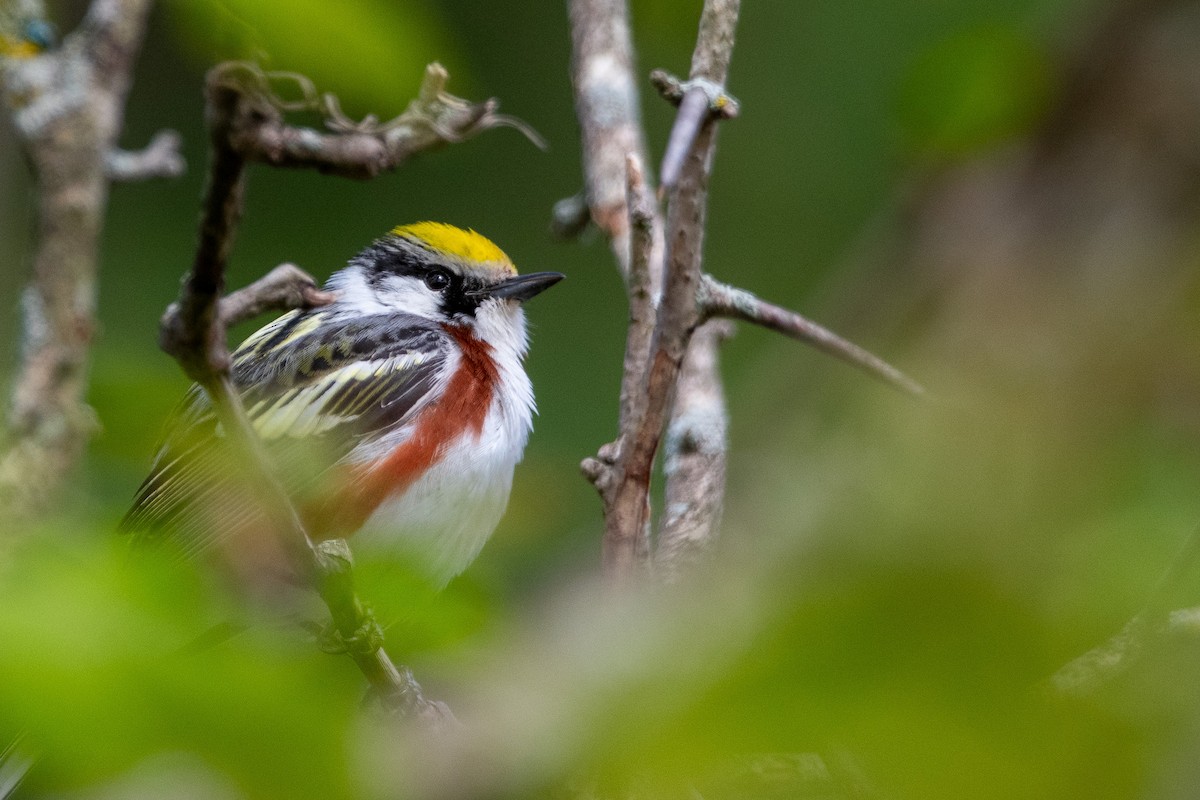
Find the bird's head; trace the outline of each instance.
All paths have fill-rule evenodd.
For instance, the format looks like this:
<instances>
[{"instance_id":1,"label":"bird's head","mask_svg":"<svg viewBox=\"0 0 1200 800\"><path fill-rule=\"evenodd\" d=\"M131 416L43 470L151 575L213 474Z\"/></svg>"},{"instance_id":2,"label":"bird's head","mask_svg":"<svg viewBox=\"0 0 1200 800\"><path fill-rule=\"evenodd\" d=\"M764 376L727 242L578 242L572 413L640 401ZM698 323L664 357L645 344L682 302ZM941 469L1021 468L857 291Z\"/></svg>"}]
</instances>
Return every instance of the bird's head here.
<instances>
[{"instance_id":1,"label":"bird's head","mask_svg":"<svg viewBox=\"0 0 1200 800\"><path fill-rule=\"evenodd\" d=\"M395 228L362 251L330 280L330 288L338 290L340 302L361 313L410 313L438 322L466 326L478 330L481 336L490 340L489 332L519 327L523 337L524 319L521 304L561 280L562 273L542 272L519 275L509 257L487 238L473 231L438 222L420 222Z\"/></svg>"}]
</instances>

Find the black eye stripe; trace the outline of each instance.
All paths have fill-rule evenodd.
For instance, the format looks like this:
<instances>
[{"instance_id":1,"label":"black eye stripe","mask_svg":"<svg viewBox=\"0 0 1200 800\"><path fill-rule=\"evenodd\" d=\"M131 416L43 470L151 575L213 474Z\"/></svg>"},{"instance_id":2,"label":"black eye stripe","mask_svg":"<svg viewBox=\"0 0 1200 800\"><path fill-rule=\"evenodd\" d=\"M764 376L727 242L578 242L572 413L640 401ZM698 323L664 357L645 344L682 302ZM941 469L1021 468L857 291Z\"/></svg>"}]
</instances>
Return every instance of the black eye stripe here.
<instances>
[{"instance_id":1,"label":"black eye stripe","mask_svg":"<svg viewBox=\"0 0 1200 800\"><path fill-rule=\"evenodd\" d=\"M393 276L410 277L426 280L435 272L441 272L450 276L452 283L458 282L458 277L440 264L430 261L424 252L396 246L386 242L377 242L359 255L355 260L362 264L366 271L369 284L373 287L378 287L388 278Z\"/></svg>"},{"instance_id":2,"label":"black eye stripe","mask_svg":"<svg viewBox=\"0 0 1200 800\"><path fill-rule=\"evenodd\" d=\"M465 276L434 260L435 252L411 242L394 242L385 240L376 242L357 256L352 263L357 262L365 271L368 283L374 290L382 289L388 278L394 276L408 277L420 280L431 290L441 294L440 306L443 312L452 315L457 314L474 315L479 301L469 293L485 288L490 282L480 275L468 272ZM437 273L445 274L450 280L445 286L437 287L429 285L430 277Z\"/></svg>"}]
</instances>

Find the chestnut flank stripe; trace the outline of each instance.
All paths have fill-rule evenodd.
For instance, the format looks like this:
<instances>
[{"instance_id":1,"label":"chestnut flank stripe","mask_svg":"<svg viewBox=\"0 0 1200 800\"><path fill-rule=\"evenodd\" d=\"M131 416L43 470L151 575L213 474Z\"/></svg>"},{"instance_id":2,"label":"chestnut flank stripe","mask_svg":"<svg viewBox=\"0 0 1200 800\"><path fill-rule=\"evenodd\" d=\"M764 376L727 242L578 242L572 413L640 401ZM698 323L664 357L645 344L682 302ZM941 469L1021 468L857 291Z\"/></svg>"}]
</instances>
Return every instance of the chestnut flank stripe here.
<instances>
[{"instance_id":1,"label":"chestnut flank stripe","mask_svg":"<svg viewBox=\"0 0 1200 800\"><path fill-rule=\"evenodd\" d=\"M498 370L490 353L491 347L462 326L443 325L444 330L457 341L460 351L460 362L441 399L424 406L414 421L414 434L382 461L353 470L316 513L306 514L314 539L327 539L350 535L359 528L387 498L401 494L430 467L443 457L449 446L468 433L480 436L499 378Z\"/></svg>"}]
</instances>

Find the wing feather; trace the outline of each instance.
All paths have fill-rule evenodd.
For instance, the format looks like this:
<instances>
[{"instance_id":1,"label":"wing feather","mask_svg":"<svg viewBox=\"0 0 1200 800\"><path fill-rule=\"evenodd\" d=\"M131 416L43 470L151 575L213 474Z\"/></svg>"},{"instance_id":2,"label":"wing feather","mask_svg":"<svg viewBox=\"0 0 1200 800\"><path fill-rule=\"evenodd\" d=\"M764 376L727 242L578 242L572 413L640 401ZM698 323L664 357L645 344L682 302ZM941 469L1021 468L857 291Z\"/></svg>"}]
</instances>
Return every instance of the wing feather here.
<instances>
[{"instance_id":1,"label":"wing feather","mask_svg":"<svg viewBox=\"0 0 1200 800\"><path fill-rule=\"evenodd\" d=\"M361 442L403 424L425 404L442 378L450 346L447 333L422 318L403 314L342 318L326 309L287 313L250 336L234 354L232 376L254 427L267 446L285 485L297 498L313 489L323 475ZM173 539L185 556L198 555L238 529L262 524L256 501L236 479L236 470L220 427L203 391L194 386L180 407L152 467L121 527L141 539Z\"/></svg>"}]
</instances>

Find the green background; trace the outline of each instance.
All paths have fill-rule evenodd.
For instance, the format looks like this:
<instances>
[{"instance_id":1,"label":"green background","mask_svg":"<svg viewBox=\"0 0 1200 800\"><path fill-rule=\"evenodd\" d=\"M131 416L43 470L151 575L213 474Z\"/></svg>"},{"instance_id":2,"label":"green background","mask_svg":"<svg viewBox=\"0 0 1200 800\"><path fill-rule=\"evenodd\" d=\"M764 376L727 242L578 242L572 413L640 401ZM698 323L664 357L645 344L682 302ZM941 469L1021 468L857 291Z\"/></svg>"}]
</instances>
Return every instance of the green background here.
<instances>
[{"instance_id":1,"label":"green background","mask_svg":"<svg viewBox=\"0 0 1200 800\"><path fill-rule=\"evenodd\" d=\"M0 611L0 722L31 727L52 754L39 779L50 787L106 782L157 750L201 753L200 762L161 768L202 775L237 796L390 795L410 774L382 767L353 713L359 686L350 665L311 652L277 631L253 632L185 667L146 666L133 642L187 636L200 618L219 619L230 600L200 577L129 575L106 538L146 470L160 429L187 382L154 344L157 319L190 262L204 168L201 90L204 69L219 58L269 53L268 67L306 72L354 113L399 114L432 58L451 71L450 91L476 100L493 95L550 141L543 154L512 130L493 131L365 183L254 166L229 282L239 286L287 260L323 279L368 241L397 224L430 218L475 228L497 242L523 271L560 270L569 279L529 306L534 342L528 363L541 411L503 524L470 571L435 598L389 565L363 565L364 593L382 608L396 651L458 709L473 708L506 778L493 791L520 795L571 780L665 796L794 796L808 784L795 754L818 752L842 788L860 778L890 797L1183 797L1194 773L1195 696L1176 676L1195 666L1193 653L1172 653L1097 700L1047 700L1046 677L1117 630L1140 608L1200 515L1195 489L1200 467L1186 399L1175 408L1139 385L1146 374L1180 375L1177 395L1189 398L1195 293L1184 284L1171 314L1154 318L1159 345L1127 336L1113 296L1064 295L1067 323L1031 328L1064 353L1062 365L1010 338L1026 311L1001 305L992 319L959 320L963 340L928 347L929 314L897 285L888 244L904 240L904 201L933 173L1002 151L1031 132L1057 100L1064 57L1099 11L1092 3L923 0L746 2L729 83L743 114L721 128L711 196L705 268L715 275L831 325L963 405L921 406L806 348L744 325L723 351L731 420L727 517L718 562L679 589L620 601L594 586L600 557L600 505L577 464L614 436L625 321L625 296L606 243L593 230L576 243L550 237L550 206L582 187L565 5L557 2L175 2L155 10L130 96L124 144L135 149L163 126L181 131L190 168L181 180L114 186L102 252L100 322L90 398L102 425L63 514L5 586L22 610ZM17 341L16 294L28 266L31 185L8 131L0 127L2 341ZM686 73L700 3L655 0L633 4L639 75L655 67ZM673 110L650 95L643 102L652 153L660 155ZM745 788L743 763L771 753L786 766ZM66 4L55 17L68 29L79 9Z\"/></svg>"}]
</instances>

